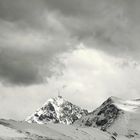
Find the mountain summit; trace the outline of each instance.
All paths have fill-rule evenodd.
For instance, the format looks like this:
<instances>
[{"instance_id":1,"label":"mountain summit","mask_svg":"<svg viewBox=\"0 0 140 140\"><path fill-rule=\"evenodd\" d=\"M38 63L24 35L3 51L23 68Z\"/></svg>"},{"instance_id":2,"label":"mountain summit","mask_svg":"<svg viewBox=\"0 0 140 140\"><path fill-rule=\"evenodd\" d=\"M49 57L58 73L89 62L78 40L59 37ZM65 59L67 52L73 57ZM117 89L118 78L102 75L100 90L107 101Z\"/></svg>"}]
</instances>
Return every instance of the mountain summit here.
<instances>
[{"instance_id":1,"label":"mountain summit","mask_svg":"<svg viewBox=\"0 0 140 140\"><path fill-rule=\"evenodd\" d=\"M87 115L82 117L78 120L75 123L81 126L85 126L89 127L90 126L98 128L104 131L107 131L114 134L125 135L129 137L133 137L139 134L140 134L140 126L139 128L140 122L140 101L139 99L135 100L125 100L115 97L110 97L99 107L92 112Z\"/></svg>"},{"instance_id":2,"label":"mountain summit","mask_svg":"<svg viewBox=\"0 0 140 140\"><path fill-rule=\"evenodd\" d=\"M66 100L61 96L57 96L59 97L52 98L48 100L47 101L45 104L34 113L26 119L27 122L32 123L37 123L41 124L52 123L50 122L54 123L71 124L73 123L80 118L85 115L88 114L88 111L80 108L80 107L77 106Z\"/></svg>"},{"instance_id":3,"label":"mountain summit","mask_svg":"<svg viewBox=\"0 0 140 140\"><path fill-rule=\"evenodd\" d=\"M120 99L116 97L111 97L109 98L99 107L92 112L78 120L76 123L79 123L80 125L89 126L97 127L101 129L101 130L105 130L113 124L118 117L119 115L123 114L123 111L119 108L117 107L116 103L120 102L121 99Z\"/></svg>"}]
</instances>

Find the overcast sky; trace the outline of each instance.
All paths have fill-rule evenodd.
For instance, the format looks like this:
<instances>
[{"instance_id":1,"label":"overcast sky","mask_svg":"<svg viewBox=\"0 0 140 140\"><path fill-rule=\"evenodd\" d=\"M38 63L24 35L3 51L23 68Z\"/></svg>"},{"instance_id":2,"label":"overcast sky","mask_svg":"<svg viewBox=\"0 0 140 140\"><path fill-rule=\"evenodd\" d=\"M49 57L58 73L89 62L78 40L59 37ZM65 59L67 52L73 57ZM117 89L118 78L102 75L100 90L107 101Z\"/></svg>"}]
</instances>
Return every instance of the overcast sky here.
<instances>
[{"instance_id":1,"label":"overcast sky","mask_svg":"<svg viewBox=\"0 0 140 140\"><path fill-rule=\"evenodd\" d=\"M128 99L140 98L140 14L140 0L58 0L0 0L0 118L9 118L21 120L25 118L32 113L45 102L48 98L57 96L58 90L64 98L82 107L90 110L94 109L110 96L115 96Z\"/></svg>"}]
</instances>

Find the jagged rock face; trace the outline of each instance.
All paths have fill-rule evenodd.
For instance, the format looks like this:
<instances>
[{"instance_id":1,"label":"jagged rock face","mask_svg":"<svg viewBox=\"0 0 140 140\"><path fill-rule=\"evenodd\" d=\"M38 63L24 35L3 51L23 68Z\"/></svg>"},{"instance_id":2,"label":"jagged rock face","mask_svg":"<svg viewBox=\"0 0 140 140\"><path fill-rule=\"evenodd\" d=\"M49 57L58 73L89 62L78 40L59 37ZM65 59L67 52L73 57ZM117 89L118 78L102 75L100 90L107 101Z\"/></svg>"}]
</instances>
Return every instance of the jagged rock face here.
<instances>
[{"instance_id":1,"label":"jagged rock face","mask_svg":"<svg viewBox=\"0 0 140 140\"><path fill-rule=\"evenodd\" d=\"M77 120L83 116L88 114L88 111L83 109L65 100L60 96L58 97L49 99L44 105L33 114L25 120L30 123L37 123L41 124L50 123L56 123L71 124L75 122Z\"/></svg>"},{"instance_id":2,"label":"jagged rock face","mask_svg":"<svg viewBox=\"0 0 140 140\"><path fill-rule=\"evenodd\" d=\"M113 123L117 118L119 115L123 113L123 111L116 107L114 103L113 104L113 100L114 99L110 98L104 102L101 106L94 111L90 113L86 116L83 117L76 122L78 124L87 126L91 126L100 128L101 130L105 130L110 126L112 125L110 124L114 124Z\"/></svg>"}]
</instances>

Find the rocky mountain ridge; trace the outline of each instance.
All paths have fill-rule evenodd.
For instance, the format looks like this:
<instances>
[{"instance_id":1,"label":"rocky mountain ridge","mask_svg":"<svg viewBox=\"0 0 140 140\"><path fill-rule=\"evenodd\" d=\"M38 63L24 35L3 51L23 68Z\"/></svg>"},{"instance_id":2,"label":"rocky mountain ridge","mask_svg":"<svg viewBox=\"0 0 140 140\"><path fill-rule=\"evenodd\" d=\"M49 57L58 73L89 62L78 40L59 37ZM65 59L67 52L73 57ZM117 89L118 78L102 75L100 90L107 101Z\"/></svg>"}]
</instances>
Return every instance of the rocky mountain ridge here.
<instances>
[{"instance_id":1,"label":"rocky mountain ridge","mask_svg":"<svg viewBox=\"0 0 140 140\"><path fill-rule=\"evenodd\" d=\"M47 101L45 104L34 113L26 119L27 122L32 123L46 124L47 123L55 123L70 124L74 123L77 120L83 116L88 114L88 111L79 107L64 99L63 98L62 96L57 96L59 97L52 98L48 100Z\"/></svg>"},{"instance_id":2,"label":"rocky mountain ridge","mask_svg":"<svg viewBox=\"0 0 140 140\"><path fill-rule=\"evenodd\" d=\"M80 118L76 123L81 125L84 126L91 126L100 128L102 130L106 130L119 116L119 115L123 114L123 110L122 110L115 105L116 99L118 98L112 97L109 98L99 107L93 111L91 112L87 115Z\"/></svg>"},{"instance_id":3,"label":"rocky mountain ridge","mask_svg":"<svg viewBox=\"0 0 140 140\"><path fill-rule=\"evenodd\" d=\"M133 100L125 100L115 97L111 97L106 100L103 104L93 111L88 113L88 111L81 108L67 101L60 96L58 97L49 99L44 105L29 117L25 120L30 123L46 124L51 123L68 124L66 125L72 124L77 127L88 127L97 128L103 131L106 131L115 137L118 135L124 135L127 137L135 137L140 136L140 126L139 128L140 120L140 101L139 99Z\"/></svg>"},{"instance_id":4,"label":"rocky mountain ridge","mask_svg":"<svg viewBox=\"0 0 140 140\"><path fill-rule=\"evenodd\" d=\"M74 123L76 124L76 125L84 127L91 127L98 128L104 131L106 131L110 133L116 135L114 136L121 135L125 135L125 136L133 138L133 137L137 137L137 135L140 135L140 126L139 128L140 122L140 101L139 99L133 100L125 100L115 97L110 97L99 107L92 112L87 115L82 117Z\"/></svg>"}]
</instances>

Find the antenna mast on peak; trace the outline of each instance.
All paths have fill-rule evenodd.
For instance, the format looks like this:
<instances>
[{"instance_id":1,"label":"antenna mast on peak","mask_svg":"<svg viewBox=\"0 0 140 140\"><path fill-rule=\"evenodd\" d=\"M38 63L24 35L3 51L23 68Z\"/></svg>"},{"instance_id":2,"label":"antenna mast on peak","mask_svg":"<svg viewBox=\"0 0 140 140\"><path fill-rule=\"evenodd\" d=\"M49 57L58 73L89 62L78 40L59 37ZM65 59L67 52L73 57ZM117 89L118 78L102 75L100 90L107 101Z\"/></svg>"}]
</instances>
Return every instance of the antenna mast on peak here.
<instances>
[{"instance_id":1,"label":"antenna mast on peak","mask_svg":"<svg viewBox=\"0 0 140 140\"><path fill-rule=\"evenodd\" d=\"M61 93L60 95L60 90L58 88L58 97L61 98L62 98Z\"/></svg>"}]
</instances>

